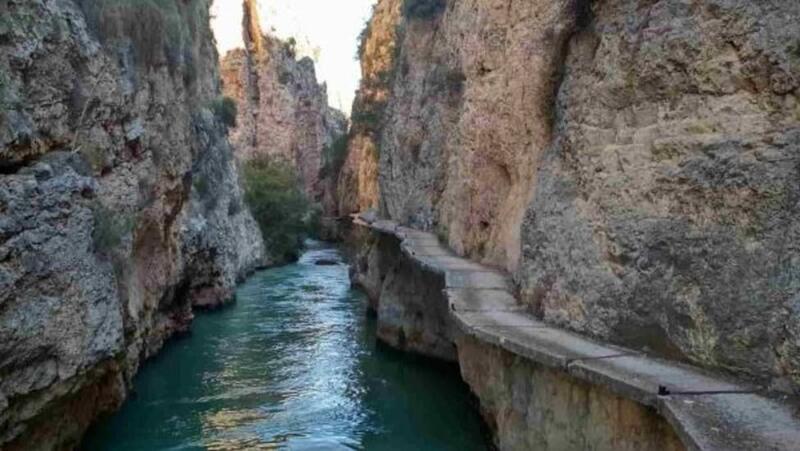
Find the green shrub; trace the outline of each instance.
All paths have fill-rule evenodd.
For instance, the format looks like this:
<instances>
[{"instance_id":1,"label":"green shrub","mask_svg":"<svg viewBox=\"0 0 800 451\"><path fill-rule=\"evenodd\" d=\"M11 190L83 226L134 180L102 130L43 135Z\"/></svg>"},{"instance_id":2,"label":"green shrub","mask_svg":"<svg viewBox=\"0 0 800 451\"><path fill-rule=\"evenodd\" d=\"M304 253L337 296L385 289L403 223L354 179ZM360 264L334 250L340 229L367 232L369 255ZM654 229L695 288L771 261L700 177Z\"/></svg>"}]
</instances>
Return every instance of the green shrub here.
<instances>
[{"instance_id":1,"label":"green shrub","mask_svg":"<svg viewBox=\"0 0 800 451\"><path fill-rule=\"evenodd\" d=\"M108 254L118 247L122 242L125 236L131 233L133 229L134 222L129 215L121 214L113 211L98 203L92 207L94 222L94 227L92 235L96 253L104 254Z\"/></svg>"},{"instance_id":2,"label":"green shrub","mask_svg":"<svg viewBox=\"0 0 800 451\"><path fill-rule=\"evenodd\" d=\"M288 38L284 45L285 45L285 50L287 54L290 58L294 58L296 57L296 53L297 43L295 38L293 37L289 37L291 38Z\"/></svg>"},{"instance_id":3,"label":"green shrub","mask_svg":"<svg viewBox=\"0 0 800 451\"><path fill-rule=\"evenodd\" d=\"M354 129L371 133L376 133L380 130L385 109L387 105L386 102L373 101L371 102L367 102L356 106L351 115L351 119Z\"/></svg>"},{"instance_id":4,"label":"green shrub","mask_svg":"<svg viewBox=\"0 0 800 451\"><path fill-rule=\"evenodd\" d=\"M222 96L211 103L211 108L216 117L229 128L236 127L238 111L237 105L235 100L229 97Z\"/></svg>"},{"instance_id":5,"label":"green shrub","mask_svg":"<svg viewBox=\"0 0 800 451\"><path fill-rule=\"evenodd\" d=\"M211 187L209 182L207 178L201 175L194 175L192 182L193 187L201 198L207 197L211 192Z\"/></svg>"},{"instance_id":6,"label":"green shrub","mask_svg":"<svg viewBox=\"0 0 800 451\"><path fill-rule=\"evenodd\" d=\"M355 57L356 60L360 60L363 56L366 48L366 43L371 33L371 26L372 22L371 18L375 16L376 5L372 5L372 12L367 20L364 25L364 27L359 34L358 39L358 44L357 53Z\"/></svg>"},{"instance_id":7,"label":"green shrub","mask_svg":"<svg viewBox=\"0 0 800 451\"><path fill-rule=\"evenodd\" d=\"M188 73L183 74L185 80L191 80L195 71L193 57L188 55L193 52L193 47L197 37L198 24L207 21L207 0L78 0L89 26L103 43L130 41L133 47L135 60L138 66L150 68L166 63L172 72L182 66Z\"/></svg>"},{"instance_id":8,"label":"green shrub","mask_svg":"<svg viewBox=\"0 0 800 451\"><path fill-rule=\"evenodd\" d=\"M446 0L405 0L403 7L403 13L405 17L412 19L417 19L426 20L434 18L443 12L447 5Z\"/></svg>"},{"instance_id":9,"label":"green shrub","mask_svg":"<svg viewBox=\"0 0 800 451\"><path fill-rule=\"evenodd\" d=\"M322 156L323 158L323 167L321 173L322 177L332 176L338 173L345 161L347 156L348 137L346 133L336 137L331 145L325 146Z\"/></svg>"},{"instance_id":10,"label":"green shrub","mask_svg":"<svg viewBox=\"0 0 800 451\"><path fill-rule=\"evenodd\" d=\"M298 178L294 168L286 161L263 158L245 163L243 169L245 185L245 200L258 224L268 249L277 258L287 260L295 259L302 245L303 240L312 232L310 223L312 216L313 206L299 187Z\"/></svg>"}]
</instances>

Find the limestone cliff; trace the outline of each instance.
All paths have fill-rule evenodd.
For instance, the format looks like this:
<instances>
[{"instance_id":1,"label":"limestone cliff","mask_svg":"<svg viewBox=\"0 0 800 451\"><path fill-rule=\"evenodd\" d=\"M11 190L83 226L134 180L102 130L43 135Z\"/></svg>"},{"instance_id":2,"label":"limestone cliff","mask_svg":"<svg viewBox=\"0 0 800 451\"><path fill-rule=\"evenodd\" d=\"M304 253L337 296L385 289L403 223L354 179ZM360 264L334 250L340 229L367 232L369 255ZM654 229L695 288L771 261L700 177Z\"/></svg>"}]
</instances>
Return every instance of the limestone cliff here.
<instances>
[{"instance_id":1,"label":"limestone cliff","mask_svg":"<svg viewBox=\"0 0 800 451\"><path fill-rule=\"evenodd\" d=\"M600 337L757 379L784 390L800 388L800 179L800 3L781 1L627 1L593 3L591 18L569 43L564 61L563 78L553 110L555 136L538 162L537 189L522 226L522 265L517 275L526 301L547 320Z\"/></svg>"},{"instance_id":2,"label":"limestone cliff","mask_svg":"<svg viewBox=\"0 0 800 451\"><path fill-rule=\"evenodd\" d=\"M512 271L523 301L545 320L596 337L754 379L785 391L800 388L800 313L798 309L800 245L800 102L800 6L797 2L730 0L633 0L591 1L412 0L380 3L371 26L392 22L385 11L402 3L403 14L395 36L393 24L381 28L397 41L392 72L386 75L390 93L374 139L379 152L380 215L417 228L438 231L458 253ZM374 164L362 154L357 139L351 139L349 160L339 186L359 187L356 196L340 196L343 213L371 206L375 189L352 182L354 168ZM394 45L390 38L364 41L389 50ZM354 115L353 129L366 128L370 120ZM366 61L377 51L367 46Z\"/></svg>"},{"instance_id":3,"label":"limestone cliff","mask_svg":"<svg viewBox=\"0 0 800 451\"><path fill-rule=\"evenodd\" d=\"M359 50L362 78L352 109L352 125L348 139L347 156L339 172L337 184L337 214L345 215L377 208L379 200L378 185L378 143L385 109L388 102L397 52L397 28L401 19L402 0L379 0L374 7L372 16L362 33Z\"/></svg>"},{"instance_id":4,"label":"limestone cliff","mask_svg":"<svg viewBox=\"0 0 800 451\"><path fill-rule=\"evenodd\" d=\"M256 224L243 204L238 172L223 126L212 111L220 92L217 51L208 24L208 0L143 2L115 2L104 0L0 0L0 449L72 448L90 422L99 414L118 407L140 362L157 351L168 337L187 328L192 317L192 305L212 306L231 298L236 280L261 262L265 251Z\"/></svg>"},{"instance_id":5,"label":"limestone cliff","mask_svg":"<svg viewBox=\"0 0 800 451\"><path fill-rule=\"evenodd\" d=\"M237 101L239 111L237 125L231 132L231 141L239 158L244 161L261 156L281 157L295 164L306 192L312 200L331 205L334 199L330 179L325 177L329 159L337 140L347 133L347 122L343 113L329 106L326 86L318 84L313 61L307 57L297 60L293 44L265 34L261 31L257 7L254 2L244 1L244 35L245 49L236 49L225 55L222 61L222 75L225 94Z\"/></svg>"}]
</instances>

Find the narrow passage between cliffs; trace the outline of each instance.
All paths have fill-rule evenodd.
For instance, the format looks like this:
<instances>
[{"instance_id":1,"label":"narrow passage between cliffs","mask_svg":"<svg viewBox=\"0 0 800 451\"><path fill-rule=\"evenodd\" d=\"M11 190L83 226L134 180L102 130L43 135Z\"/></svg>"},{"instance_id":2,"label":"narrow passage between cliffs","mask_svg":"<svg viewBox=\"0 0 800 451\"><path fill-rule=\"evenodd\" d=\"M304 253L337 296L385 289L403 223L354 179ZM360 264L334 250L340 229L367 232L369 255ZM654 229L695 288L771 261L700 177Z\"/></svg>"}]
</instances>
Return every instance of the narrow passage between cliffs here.
<instances>
[{"instance_id":1,"label":"narrow passage between cliffs","mask_svg":"<svg viewBox=\"0 0 800 451\"><path fill-rule=\"evenodd\" d=\"M91 429L83 445L83 450L222 450L287 448L291 449L448 450L487 450L487 439L475 406L455 367L390 350L376 343L374 320L367 318L364 295L350 286L347 267L336 247L313 241L297 263L257 273L238 289L236 304L217 312L197 314L190 336L170 343L159 356L145 365L134 381L134 393L121 411ZM337 264L318 265L320 261Z\"/></svg>"}]
</instances>

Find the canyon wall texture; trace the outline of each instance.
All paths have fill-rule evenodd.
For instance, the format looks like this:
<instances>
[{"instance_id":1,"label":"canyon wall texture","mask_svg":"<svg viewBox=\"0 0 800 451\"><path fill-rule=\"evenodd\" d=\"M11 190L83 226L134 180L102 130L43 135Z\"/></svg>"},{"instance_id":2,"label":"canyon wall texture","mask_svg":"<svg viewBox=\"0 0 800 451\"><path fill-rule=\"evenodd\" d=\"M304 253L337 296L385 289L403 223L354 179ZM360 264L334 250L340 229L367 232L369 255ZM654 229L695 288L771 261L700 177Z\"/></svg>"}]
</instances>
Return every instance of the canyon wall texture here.
<instances>
[{"instance_id":1,"label":"canyon wall texture","mask_svg":"<svg viewBox=\"0 0 800 451\"><path fill-rule=\"evenodd\" d=\"M800 388L800 164L800 3L781 1L616 1L593 3L591 19L569 43L554 113L555 137L538 164L537 189L522 226L522 260L517 276L525 301L550 322L602 338L749 377L785 391Z\"/></svg>"},{"instance_id":2,"label":"canyon wall texture","mask_svg":"<svg viewBox=\"0 0 800 451\"><path fill-rule=\"evenodd\" d=\"M103 0L0 0L0 299L0 449L70 449L95 417L119 406L141 361L156 352L170 335L188 329L194 306L211 307L232 298L236 281L263 261L265 252L258 229L242 200L237 164L214 106L221 95L217 53L208 22L209 1L116 2Z\"/></svg>"},{"instance_id":3,"label":"canyon wall texture","mask_svg":"<svg viewBox=\"0 0 800 451\"><path fill-rule=\"evenodd\" d=\"M507 290L511 284L502 273L453 256L452 252L440 246L435 235L398 227L389 221L376 221L369 225L356 220L347 233L349 243L360 242L353 259L352 281L364 288L377 318L377 335L380 340L398 349L448 361L458 361L461 374L479 400L481 413L494 436L496 447L503 450L674 450L695 449L690 441L684 444L671 426L652 404L643 403L613 384L592 382L571 375L568 368L571 363L600 361L578 350L592 349L595 345L585 342L567 351L576 336L546 328L541 322L528 320ZM608 349L593 354L599 359L619 357L622 349ZM487 339L487 334L502 337L494 341ZM504 326L500 320L514 318ZM506 305L499 299L507 299L512 305ZM722 429L729 425L715 424Z\"/></svg>"},{"instance_id":4,"label":"canyon wall texture","mask_svg":"<svg viewBox=\"0 0 800 451\"><path fill-rule=\"evenodd\" d=\"M522 301L544 320L598 338L748 378L781 391L796 392L800 387L800 215L800 3L783 1L711 0L641 0L504 2L499 0L400 1L399 25L376 13L369 33L384 33L383 49L394 48L392 70L383 77L390 93L376 128L380 215L415 228L435 231L459 254L511 271ZM345 198L346 212L372 205L351 200L374 193L344 173L339 182L362 191ZM353 129L372 126L376 118L353 116ZM364 51L365 66L384 53ZM357 139L350 139L350 158L359 155ZM383 0L376 11L384 11L399 3Z\"/></svg>"},{"instance_id":5,"label":"canyon wall texture","mask_svg":"<svg viewBox=\"0 0 800 451\"><path fill-rule=\"evenodd\" d=\"M481 402L482 413L496 437L497 448L504 450L550 450L679 451L687 449L668 423L652 409L616 395L605 388L580 381L472 337L463 336L458 338L458 358L462 375Z\"/></svg>"},{"instance_id":6,"label":"canyon wall texture","mask_svg":"<svg viewBox=\"0 0 800 451\"><path fill-rule=\"evenodd\" d=\"M261 157L281 158L293 164L309 197L324 204L326 212L335 209L335 182L334 155L337 145L343 146L348 124L344 114L329 106L326 86L318 84L313 61L307 57L297 60L293 44L263 33L260 26L257 5L247 0L244 4L244 35L245 49L234 49L224 56L222 63L223 90L227 96L236 100L239 112L236 126L231 130L231 140L238 158L243 161Z\"/></svg>"},{"instance_id":7,"label":"canyon wall texture","mask_svg":"<svg viewBox=\"0 0 800 451\"><path fill-rule=\"evenodd\" d=\"M551 106L564 46L580 15L574 1L540 1L508 3L503 1L471 0L455 2L415 2L434 6L419 12L409 8L414 2L407 2L404 22L398 33L400 51L394 66L392 92L384 119L380 146L380 183L382 211L389 217L426 230L434 229L448 238L450 245L460 253L490 264L514 268L519 260L521 221L535 186L536 161L551 139Z\"/></svg>"},{"instance_id":8,"label":"canyon wall texture","mask_svg":"<svg viewBox=\"0 0 800 451\"><path fill-rule=\"evenodd\" d=\"M374 7L371 18L362 32L358 53L361 66L362 79L352 107L352 125L348 139L347 156L338 174L337 199L337 214L343 216L354 213L377 209L379 202L378 177L378 160L381 125L389 98L392 78L398 49L396 35L401 18L402 0L379 0Z\"/></svg>"}]
</instances>

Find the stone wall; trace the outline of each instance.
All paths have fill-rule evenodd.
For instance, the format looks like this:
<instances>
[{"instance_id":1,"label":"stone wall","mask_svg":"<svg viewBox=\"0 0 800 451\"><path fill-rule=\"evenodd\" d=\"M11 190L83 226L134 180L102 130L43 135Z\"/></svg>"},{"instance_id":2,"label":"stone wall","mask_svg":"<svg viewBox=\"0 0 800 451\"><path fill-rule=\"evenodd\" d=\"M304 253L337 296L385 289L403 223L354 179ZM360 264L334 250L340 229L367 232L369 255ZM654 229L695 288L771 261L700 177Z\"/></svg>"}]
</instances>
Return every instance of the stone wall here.
<instances>
[{"instance_id":1,"label":"stone wall","mask_svg":"<svg viewBox=\"0 0 800 451\"><path fill-rule=\"evenodd\" d=\"M435 235L404 227L392 221L354 218L355 229L346 234L352 239L360 239L363 258L355 260L353 281L366 286L371 298L379 285L379 296L369 302L377 312L378 338L399 349L445 359L452 358L447 351L456 350L461 373L477 397L486 422L494 433L495 443L501 450L550 449L595 449L599 450L640 449L685 449L710 450L794 449L800 437L800 426L795 405L785 399L764 395L748 384L694 367L656 358L637 351L592 340L541 321L514 297L508 274L459 257L441 244Z\"/></svg>"},{"instance_id":2,"label":"stone wall","mask_svg":"<svg viewBox=\"0 0 800 451\"><path fill-rule=\"evenodd\" d=\"M588 384L542 366L474 338L463 335L458 342L458 357L462 376L480 400L483 416L495 435L498 448L504 450L554 450L676 451L686 449L669 424L653 409L615 395L604 387Z\"/></svg>"},{"instance_id":3,"label":"stone wall","mask_svg":"<svg viewBox=\"0 0 800 451\"><path fill-rule=\"evenodd\" d=\"M456 361L454 329L449 317L448 303L444 296L444 277L442 273L421 267L400 251L400 242L396 237L380 234L362 236L361 254L354 258L352 280L367 293L370 308L378 319L377 335L380 340L398 349L448 361Z\"/></svg>"}]
</instances>

